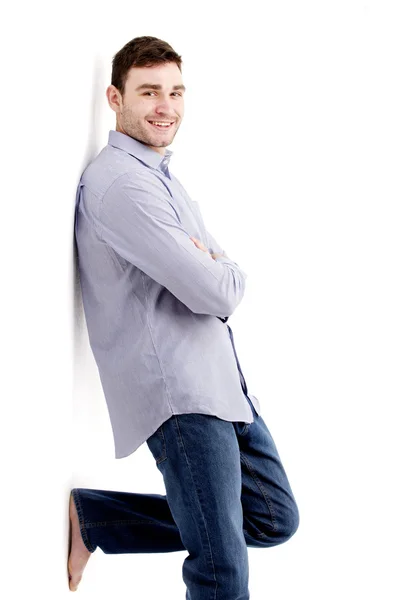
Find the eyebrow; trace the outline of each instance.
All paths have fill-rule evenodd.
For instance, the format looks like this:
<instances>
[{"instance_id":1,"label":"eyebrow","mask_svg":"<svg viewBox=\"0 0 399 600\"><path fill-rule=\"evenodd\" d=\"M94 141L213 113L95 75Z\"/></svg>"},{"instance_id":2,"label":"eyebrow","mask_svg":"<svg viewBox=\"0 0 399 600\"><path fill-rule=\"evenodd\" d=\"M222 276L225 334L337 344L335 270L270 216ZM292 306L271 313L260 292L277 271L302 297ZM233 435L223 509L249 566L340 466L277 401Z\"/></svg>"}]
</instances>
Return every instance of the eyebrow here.
<instances>
[{"instance_id":1,"label":"eyebrow","mask_svg":"<svg viewBox=\"0 0 399 600\"><path fill-rule=\"evenodd\" d=\"M139 91L143 89L147 89L148 88L156 90L161 90L162 86L158 84L144 83L137 87L135 91ZM181 84L179 85L175 85L173 86L173 90L181 90L186 91L185 85Z\"/></svg>"}]
</instances>

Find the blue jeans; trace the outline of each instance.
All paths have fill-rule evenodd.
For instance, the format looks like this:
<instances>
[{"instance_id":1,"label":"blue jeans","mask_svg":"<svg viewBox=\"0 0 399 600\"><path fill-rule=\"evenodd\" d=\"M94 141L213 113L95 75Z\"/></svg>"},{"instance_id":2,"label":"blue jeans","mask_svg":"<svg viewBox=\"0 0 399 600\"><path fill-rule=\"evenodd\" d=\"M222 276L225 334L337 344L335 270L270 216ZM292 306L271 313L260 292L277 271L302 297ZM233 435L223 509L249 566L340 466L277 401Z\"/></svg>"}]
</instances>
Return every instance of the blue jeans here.
<instances>
[{"instance_id":1,"label":"blue jeans","mask_svg":"<svg viewBox=\"0 0 399 600\"><path fill-rule=\"evenodd\" d=\"M247 547L266 548L286 542L297 530L299 523L298 508L275 444L268 428L248 397L254 416L253 423L224 421L216 416L196 413L174 415L162 424L146 442L163 477L167 495L134 493L82 488L74 488L72 492L78 512L81 533L86 547L93 553L98 545L105 554L126 553L162 553L186 550L188 554L183 563L182 572L187 591L185 600L248 600L250 596L248 586L249 572Z\"/></svg>"}]
</instances>

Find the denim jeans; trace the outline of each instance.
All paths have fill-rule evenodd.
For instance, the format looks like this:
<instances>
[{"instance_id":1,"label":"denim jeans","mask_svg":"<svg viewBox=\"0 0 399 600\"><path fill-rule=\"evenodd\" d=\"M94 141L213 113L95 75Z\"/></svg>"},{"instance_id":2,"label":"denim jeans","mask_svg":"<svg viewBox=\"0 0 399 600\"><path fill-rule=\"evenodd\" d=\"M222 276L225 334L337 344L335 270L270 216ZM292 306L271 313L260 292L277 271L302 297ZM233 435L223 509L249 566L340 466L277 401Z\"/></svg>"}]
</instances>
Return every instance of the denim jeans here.
<instances>
[{"instance_id":1,"label":"denim jeans","mask_svg":"<svg viewBox=\"0 0 399 600\"><path fill-rule=\"evenodd\" d=\"M225 421L215 416L195 413L174 415L162 424L146 442L163 477L166 495L134 493L83 488L75 488L71 491L76 504L82 537L87 548L93 553L98 545L105 554L128 553L160 553L186 550L188 554L183 563L182 575L186 586L186 600L249 600L249 586L248 547L265 548L287 542L299 526L299 511L273 439L262 417L256 413L251 401L247 396L254 415L253 423Z\"/></svg>"}]
</instances>

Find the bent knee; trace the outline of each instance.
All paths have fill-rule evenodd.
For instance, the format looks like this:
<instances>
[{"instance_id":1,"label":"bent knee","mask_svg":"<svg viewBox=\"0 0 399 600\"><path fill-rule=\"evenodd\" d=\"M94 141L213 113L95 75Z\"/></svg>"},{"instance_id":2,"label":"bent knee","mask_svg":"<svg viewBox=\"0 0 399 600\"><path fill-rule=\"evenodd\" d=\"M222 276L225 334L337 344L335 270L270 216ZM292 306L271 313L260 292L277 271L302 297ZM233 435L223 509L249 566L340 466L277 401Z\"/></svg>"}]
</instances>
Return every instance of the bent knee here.
<instances>
[{"instance_id":1,"label":"bent knee","mask_svg":"<svg viewBox=\"0 0 399 600\"><path fill-rule=\"evenodd\" d=\"M286 541L294 535L298 529L300 521L299 511L297 505L293 504L286 512L284 518L279 529L279 531L282 537L282 541Z\"/></svg>"}]
</instances>

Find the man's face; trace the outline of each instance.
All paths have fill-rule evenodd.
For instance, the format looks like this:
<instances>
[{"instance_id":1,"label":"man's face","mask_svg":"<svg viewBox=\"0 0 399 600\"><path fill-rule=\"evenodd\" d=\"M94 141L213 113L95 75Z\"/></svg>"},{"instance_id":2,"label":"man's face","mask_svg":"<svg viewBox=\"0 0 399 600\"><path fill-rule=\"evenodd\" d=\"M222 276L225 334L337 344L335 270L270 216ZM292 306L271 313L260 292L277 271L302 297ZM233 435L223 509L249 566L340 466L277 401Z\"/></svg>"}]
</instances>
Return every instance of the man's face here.
<instances>
[{"instance_id":1,"label":"man's face","mask_svg":"<svg viewBox=\"0 0 399 600\"><path fill-rule=\"evenodd\" d=\"M183 118L184 112L184 89L180 70L175 63L171 62L157 66L138 68L134 67L129 72L125 88L124 100L113 85L109 86L107 90L107 96L110 106L116 113L117 122L116 130L121 132L147 145L164 156L164 148L172 143ZM150 123L150 121L173 123L168 126L157 126Z\"/></svg>"}]
</instances>

